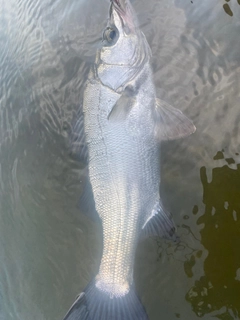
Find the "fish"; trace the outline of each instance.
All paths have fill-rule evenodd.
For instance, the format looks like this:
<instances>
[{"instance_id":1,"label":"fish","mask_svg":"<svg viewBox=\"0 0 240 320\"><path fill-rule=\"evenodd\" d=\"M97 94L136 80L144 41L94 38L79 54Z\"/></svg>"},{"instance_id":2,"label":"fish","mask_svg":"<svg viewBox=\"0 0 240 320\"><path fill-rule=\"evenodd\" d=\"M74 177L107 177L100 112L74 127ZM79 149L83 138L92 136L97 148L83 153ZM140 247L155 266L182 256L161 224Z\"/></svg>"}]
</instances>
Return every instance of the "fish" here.
<instances>
[{"instance_id":1,"label":"fish","mask_svg":"<svg viewBox=\"0 0 240 320\"><path fill-rule=\"evenodd\" d=\"M86 189L86 194L93 196L95 209L101 221L103 230L103 251L98 273L76 300L63 320L144 320L149 319L147 313L136 292L134 282L133 273L136 248L140 238L151 235L174 239L176 228L171 214L165 209L159 194L160 178L160 142L185 137L193 133L196 129L192 121L185 116L182 112L157 97L151 69L151 50L144 34L140 29L135 12L129 0L111 0L107 25L103 33L101 47L97 50L95 62L90 69L83 96L82 111L73 129L75 136L81 131L79 138L75 138L75 149L79 151L81 160L87 162L89 179ZM87 201L88 195L83 197Z\"/></svg>"}]
</instances>

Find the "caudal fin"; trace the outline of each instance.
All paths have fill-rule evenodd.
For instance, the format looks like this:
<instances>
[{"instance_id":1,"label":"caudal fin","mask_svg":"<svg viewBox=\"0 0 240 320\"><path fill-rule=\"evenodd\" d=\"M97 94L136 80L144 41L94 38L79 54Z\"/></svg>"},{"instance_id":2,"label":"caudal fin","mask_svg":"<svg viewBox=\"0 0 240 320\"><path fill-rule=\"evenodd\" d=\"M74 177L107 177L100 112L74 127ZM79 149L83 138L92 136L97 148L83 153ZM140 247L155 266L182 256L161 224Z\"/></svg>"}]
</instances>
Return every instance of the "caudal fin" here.
<instances>
[{"instance_id":1,"label":"caudal fin","mask_svg":"<svg viewBox=\"0 0 240 320\"><path fill-rule=\"evenodd\" d=\"M86 299L85 294L84 292L79 295L74 303L66 315L63 320L78 320L76 319L83 320L89 320L90 318L89 319L86 303Z\"/></svg>"},{"instance_id":2,"label":"caudal fin","mask_svg":"<svg viewBox=\"0 0 240 320\"><path fill-rule=\"evenodd\" d=\"M96 287L94 282L91 282L88 286L84 292L78 297L64 318L64 320L148 320L148 317L144 308L136 294L133 288L126 295L119 297L114 297L112 298L107 294Z\"/></svg>"}]
</instances>

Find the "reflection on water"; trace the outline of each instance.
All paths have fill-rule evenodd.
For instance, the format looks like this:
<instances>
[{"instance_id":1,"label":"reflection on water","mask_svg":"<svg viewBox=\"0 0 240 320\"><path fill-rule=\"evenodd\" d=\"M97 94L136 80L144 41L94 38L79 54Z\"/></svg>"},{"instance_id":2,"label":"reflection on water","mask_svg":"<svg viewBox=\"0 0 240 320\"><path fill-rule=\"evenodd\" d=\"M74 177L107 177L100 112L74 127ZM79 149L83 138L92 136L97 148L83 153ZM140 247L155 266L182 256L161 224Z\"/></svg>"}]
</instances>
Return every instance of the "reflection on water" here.
<instances>
[{"instance_id":1,"label":"reflection on water","mask_svg":"<svg viewBox=\"0 0 240 320\"><path fill-rule=\"evenodd\" d=\"M198 316L202 316L213 311L222 310L215 316L221 319L239 319L240 313L240 257L239 253L240 241L240 167L239 163L234 170L227 165L221 167L217 167L212 170L212 178L209 183L205 167L201 168L200 172L203 189L203 202L205 205L205 213L198 219L197 223L202 227L201 232L201 241L208 253L204 263L204 275L197 280L186 296L187 301L191 303L194 311ZM215 160L224 159L223 152L218 152L214 158ZM232 158L225 158L226 162L230 164L236 163ZM195 260L193 255L190 263L194 263Z\"/></svg>"}]
</instances>

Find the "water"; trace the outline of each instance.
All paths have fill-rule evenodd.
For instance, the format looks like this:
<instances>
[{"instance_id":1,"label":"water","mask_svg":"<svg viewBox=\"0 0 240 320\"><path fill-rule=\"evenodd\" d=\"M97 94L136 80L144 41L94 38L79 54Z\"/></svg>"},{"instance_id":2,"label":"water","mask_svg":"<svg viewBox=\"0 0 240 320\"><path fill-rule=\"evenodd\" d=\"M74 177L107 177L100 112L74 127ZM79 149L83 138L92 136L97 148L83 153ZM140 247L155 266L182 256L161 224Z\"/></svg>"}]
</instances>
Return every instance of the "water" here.
<instances>
[{"instance_id":1,"label":"water","mask_svg":"<svg viewBox=\"0 0 240 320\"><path fill-rule=\"evenodd\" d=\"M61 319L77 295L96 273L101 255L101 227L80 213L77 205L86 176L83 165L70 157L67 142L72 119L76 114L89 67L92 61L108 15L108 2L103 0L74 1L0 1L0 227L0 320L46 320ZM240 29L240 8L238 0L229 2L214 0L192 1L182 0L168 1L156 0L144 1L140 0L133 3L138 15L140 23L153 51L152 63L158 96L185 112L195 123L197 130L195 134L185 139L162 144L162 180L161 191L164 204L173 213L181 241L177 244L159 239L149 239L141 243L138 248L135 267L135 278L137 289L151 320L166 319L196 319L201 317L205 320L215 318L227 320L240 318L240 260L239 255L240 173L239 136L240 104L240 44L238 40Z\"/></svg>"}]
</instances>

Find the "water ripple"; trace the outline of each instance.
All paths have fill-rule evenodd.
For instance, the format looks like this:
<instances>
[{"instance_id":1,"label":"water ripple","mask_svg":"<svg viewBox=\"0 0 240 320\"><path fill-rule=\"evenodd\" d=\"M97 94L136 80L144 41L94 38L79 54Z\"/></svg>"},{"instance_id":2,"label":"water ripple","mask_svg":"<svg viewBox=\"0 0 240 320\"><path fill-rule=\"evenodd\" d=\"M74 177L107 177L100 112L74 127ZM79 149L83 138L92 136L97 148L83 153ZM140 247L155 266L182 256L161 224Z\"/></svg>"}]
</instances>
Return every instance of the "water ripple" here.
<instances>
[{"instance_id":1,"label":"water ripple","mask_svg":"<svg viewBox=\"0 0 240 320\"><path fill-rule=\"evenodd\" d=\"M60 319L78 292L82 289L97 270L101 241L98 227L80 214L77 204L82 187L80 182L83 174L80 164L69 159L66 141L76 119L86 77L104 28L109 1L18 0L0 1L0 213L0 260L2 264L0 270L0 288L4 306L3 320ZM206 166L210 179L213 167L227 165L232 168L237 165L230 155L236 153L239 148L239 119L240 44L237 40L240 29L237 13L239 9L238 1L231 2L233 17L227 16L218 0L189 1L181 0L158 1L150 0L132 2L139 15L140 24L150 44L153 54L152 64L158 96L186 113L196 124L197 132L189 138L163 145L162 150L162 195L178 226L181 242L178 246L163 242L149 242L140 251L136 273L141 294L145 300L151 319L159 319L159 315L167 319L179 317L189 319L197 318L185 300L185 295L205 271L201 268L208 253L199 241L203 226L196 223L204 211L202 200L202 188L199 178L199 167ZM224 149L228 157L212 162L217 151Z\"/></svg>"}]
</instances>

